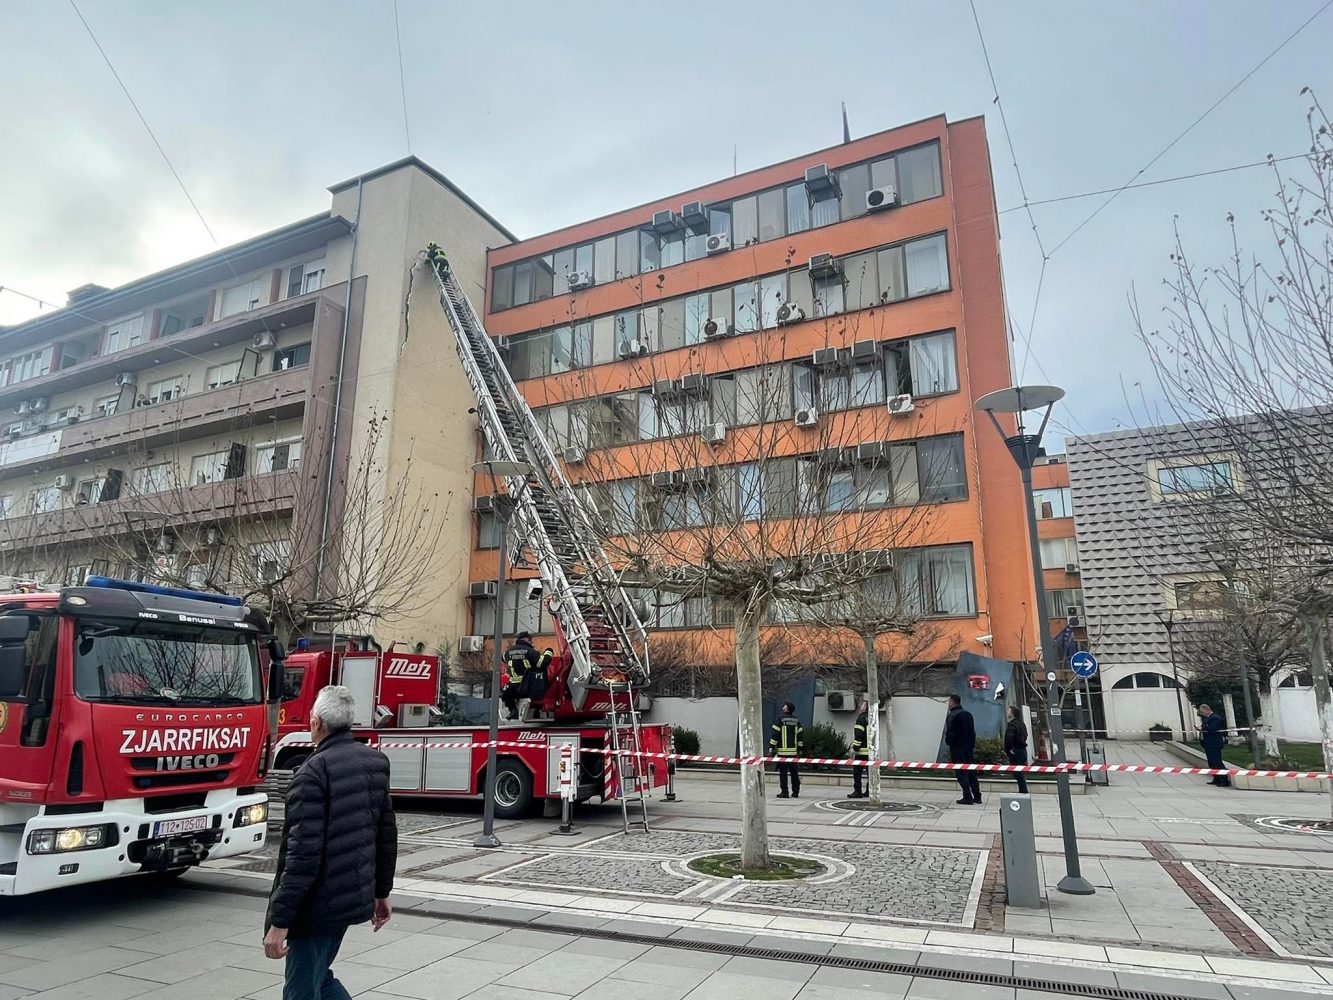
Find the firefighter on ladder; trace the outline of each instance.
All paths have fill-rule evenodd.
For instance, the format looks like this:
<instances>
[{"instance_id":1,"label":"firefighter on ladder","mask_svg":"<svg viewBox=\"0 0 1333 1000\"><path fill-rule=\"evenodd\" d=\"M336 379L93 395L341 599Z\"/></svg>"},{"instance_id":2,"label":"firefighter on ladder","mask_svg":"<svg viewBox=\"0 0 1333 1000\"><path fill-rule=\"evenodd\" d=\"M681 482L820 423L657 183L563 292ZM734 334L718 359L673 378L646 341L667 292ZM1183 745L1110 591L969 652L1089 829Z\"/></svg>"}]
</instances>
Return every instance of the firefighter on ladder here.
<instances>
[{"instance_id":1,"label":"firefighter on ladder","mask_svg":"<svg viewBox=\"0 0 1333 1000\"><path fill-rule=\"evenodd\" d=\"M524 721L531 703L524 693L528 672L536 668L538 663L538 655L531 641L531 634L525 631L520 633L505 655L505 670L507 681L502 692L502 699L508 710L508 719Z\"/></svg>"},{"instance_id":2,"label":"firefighter on ladder","mask_svg":"<svg viewBox=\"0 0 1333 1000\"><path fill-rule=\"evenodd\" d=\"M868 761L870 757L868 703L862 700L853 730L852 757L855 762L852 768L853 790L847 798L857 799L869 796L868 781ZM866 783L863 791L863 778Z\"/></svg>"},{"instance_id":3,"label":"firefighter on ladder","mask_svg":"<svg viewBox=\"0 0 1333 1000\"><path fill-rule=\"evenodd\" d=\"M435 271L442 277L446 276L449 272L450 266L444 251L436 242L432 241L428 243L427 252L427 260Z\"/></svg>"},{"instance_id":4,"label":"firefighter on ladder","mask_svg":"<svg viewBox=\"0 0 1333 1000\"><path fill-rule=\"evenodd\" d=\"M782 716L773 724L768 748L770 756L779 757L778 769L780 790L777 798L799 798L800 780L798 765L793 761L781 762L781 758L796 758L802 755L804 747L802 726L796 717L794 703L787 702L782 705Z\"/></svg>"}]
</instances>

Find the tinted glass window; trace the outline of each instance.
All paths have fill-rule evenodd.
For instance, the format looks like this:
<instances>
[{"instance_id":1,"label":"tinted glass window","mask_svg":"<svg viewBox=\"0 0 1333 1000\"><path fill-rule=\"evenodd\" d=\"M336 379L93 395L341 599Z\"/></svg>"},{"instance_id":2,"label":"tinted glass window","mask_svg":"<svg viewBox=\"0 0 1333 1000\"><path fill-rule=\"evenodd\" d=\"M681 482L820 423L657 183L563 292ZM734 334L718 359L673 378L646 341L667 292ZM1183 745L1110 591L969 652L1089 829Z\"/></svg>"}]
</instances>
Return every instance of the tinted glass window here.
<instances>
[{"instance_id":1,"label":"tinted glass window","mask_svg":"<svg viewBox=\"0 0 1333 1000\"><path fill-rule=\"evenodd\" d=\"M574 250L570 248L558 252L553 255L553 286L555 294L565 294L568 290L568 278L574 269L574 263L575 257Z\"/></svg>"},{"instance_id":2,"label":"tinted glass window","mask_svg":"<svg viewBox=\"0 0 1333 1000\"><path fill-rule=\"evenodd\" d=\"M904 204L939 196L942 192L939 148L937 144L930 145L899 153L896 158L900 200Z\"/></svg>"},{"instance_id":3,"label":"tinted glass window","mask_svg":"<svg viewBox=\"0 0 1333 1000\"><path fill-rule=\"evenodd\" d=\"M804 231L810 228L810 210L808 194L803 182L789 186L786 190L786 230L788 234L792 234Z\"/></svg>"},{"instance_id":4,"label":"tinted glass window","mask_svg":"<svg viewBox=\"0 0 1333 1000\"><path fill-rule=\"evenodd\" d=\"M616 242L614 237L608 237L597 242L594 246L594 276L596 283L601 284L616 280Z\"/></svg>"},{"instance_id":5,"label":"tinted glass window","mask_svg":"<svg viewBox=\"0 0 1333 1000\"><path fill-rule=\"evenodd\" d=\"M531 261L525 261L515 265L515 272L513 294L513 305L517 306L531 302L533 279L533 265Z\"/></svg>"},{"instance_id":6,"label":"tinted glass window","mask_svg":"<svg viewBox=\"0 0 1333 1000\"><path fill-rule=\"evenodd\" d=\"M733 202L732 206L733 244L737 246L744 246L757 241L759 237L757 200L754 196Z\"/></svg>"},{"instance_id":7,"label":"tinted glass window","mask_svg":"<svg viewBox=\"0 0 1333 1000\"><path fill-rule=\"evenodd\" d=\"M549 255L533 262L534 269L533 282L533 301L550 298L554 291L552 257Z\"/></svg>"},{"instance_id":8,"label":"tinted glass window","mask_svg":"<svg viewBox=\"0 0 1333 1000\"><path fill-rule=\"evenodd\" d=\"M944 234L907 244L905 249L908 295L915 296L943 290L949 288L949 275Z\"/></svg>"},{"instance_id":9,"label":"tinted glass window","mask_svg":"<svg viewBox=\"0 0 1333 1000\"><path fill-rule=\"evenodd\" d=\"M865 196L869 188L870 173L868 164L860 164L839 171L839 180L841 189L840 208L841 219L847 220L865 214Z\"/></svg>"},{"instance_id":10,"label":"tinted glass window","mask_svg":"<svg viewBox=\"0 0 1333 1000\"><path fill-rule=\"evenodd\" d=\"M758 237L762 242L780 238L785 234L785 201L783 189L777 189L761 193L758 197Z\"/></svg>"},{"instance_id":11,"label":"tinted glass window","mask_svg":"<svg viewBox=\"0 0 1333 1000\"><path fill-rule=\"evenodd\" d=\"M638 275L640 266L639 237L638 230L619 234L616 238L616 272L621 277L626 277Z\"/></svg>"},{"instance_id":12,"label":"tinted glass window","mask_svg":"<svg viewBox=\"0 0 1333 1000\"><path fill-rule=\"evenodd\" d=\"M493 282L492 309L497 310L509 308L512 304L513 282L514 274L512 266L505 266L493 269Z\"/></svg>"},{"instance_id":13,"label":"tinted glass window","mask_svg":"<svg viewBox=\"0 0 1333 1000\"><path fill-rule=\"evenodd\" d=\"M685 346L685 304L683 299L671 299L663 302L661 306L659 335L660 339L659 349L663 351Z\"/></svg>"},{"instance_id":14,"label":"tinted glass window","mask_svg":"<svg viewBox=\"0 0 1333 1000\"><path fill-rule=\"evenodd\" d=\"M725 235L730 237L732 233L731 214L730 206L711 206L709 210L709 232L713 235Z\"/></svg>"},{"instance_id":15,"label":"tinted glass window","mask_svg":"<svg viewBox=\"0 0 1333 1000\"><path fill-rule=\"evenodd\" d=\"M655 235L646 231L639 231L640 255L640 271L645 272L653 271L661 268L661 256L657 240Z\"/></svg>"}]
</instances>

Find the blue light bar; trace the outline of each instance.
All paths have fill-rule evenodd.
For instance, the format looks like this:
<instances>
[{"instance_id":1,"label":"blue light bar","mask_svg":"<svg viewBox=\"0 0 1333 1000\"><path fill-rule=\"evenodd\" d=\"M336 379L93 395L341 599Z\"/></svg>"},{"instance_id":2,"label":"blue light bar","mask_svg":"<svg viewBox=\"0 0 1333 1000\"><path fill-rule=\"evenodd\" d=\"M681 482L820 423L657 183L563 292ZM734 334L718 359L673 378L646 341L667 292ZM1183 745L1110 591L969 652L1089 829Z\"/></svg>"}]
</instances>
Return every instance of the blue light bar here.
<instances>
[{"instance_id":1,"label":"blue light bar","mask_svg":"<svg viewBox=\"0 0 1333 1000\"><path fill-rule=\"evenodd\" d=\"M224 595L207 593L185 589L165 587L137 582L120 580L99 576L89 576L85 581L84 586L108 589L117 589L131 592L161 595L193 600L200 600L238 607L244 605L241 598Z\"/></svg>"}]
</instances>

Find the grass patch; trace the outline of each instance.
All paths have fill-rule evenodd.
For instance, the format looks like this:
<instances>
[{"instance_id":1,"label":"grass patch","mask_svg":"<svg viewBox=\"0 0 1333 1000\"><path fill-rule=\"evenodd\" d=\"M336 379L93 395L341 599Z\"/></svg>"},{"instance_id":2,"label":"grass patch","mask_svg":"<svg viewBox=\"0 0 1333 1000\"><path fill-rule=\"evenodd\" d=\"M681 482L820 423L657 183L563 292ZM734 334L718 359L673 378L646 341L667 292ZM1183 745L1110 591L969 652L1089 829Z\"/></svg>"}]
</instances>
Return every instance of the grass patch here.
<instances>
[{"instance_id":1,"label":"grass patch","mask_svg":"<svg viewBox=\"0 0 1333 1000\"><path fill-rule=\"evenodd\" d=\"M1263 769L1312 771L1323 772L1324 766L1321 746L1317 743L1279 741L1279 757L1275 760L1265 759ZM1252 757L1247 743L1226 746L1223 750L1223 760L1233 766L1249 769L1252 765Z\"/></svg>"},{"instance_id":2,"label":"grass patch","mask_svg":"<svg viewBox=\"0 0 1333 1000\"><path fill-rule=\"evenodd\" d=\"M728 879L738 877L755 881L777 881L803 879L825 874L828 870L825 865L812 859L783 855L770 855L770 864L767 869L751 871L741 870L741 855L733 853L710 854L687 862L690 869L709 876Z\"/></svg>"}]
</instances>

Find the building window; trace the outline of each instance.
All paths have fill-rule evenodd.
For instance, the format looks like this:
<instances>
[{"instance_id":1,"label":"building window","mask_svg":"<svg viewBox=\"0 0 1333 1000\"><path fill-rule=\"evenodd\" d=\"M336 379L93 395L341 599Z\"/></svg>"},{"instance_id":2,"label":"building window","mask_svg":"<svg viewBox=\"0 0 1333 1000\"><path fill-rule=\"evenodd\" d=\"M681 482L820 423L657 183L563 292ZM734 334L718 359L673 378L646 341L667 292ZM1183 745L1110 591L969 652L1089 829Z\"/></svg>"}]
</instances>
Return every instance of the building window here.
<instances>
[{"instance_id":1,"label":"building window","mask_svg":"<svg viewBox=\"0 0 1333 1000\"><path fill-rule=\"evenodd\" d=\"M322 258L311 262L294 266L288 269L288 276L286 297L293 297L320 289L323 285L325 270L325 262Z\"/></svg>"},{"instance_id":2,"label":"building window","mask_svg":"<svg viewBox=\"0 0 1333 1000\"><path fill-rule=\"evenodd\" d=\"M134 486L137 493L144 495L160 493L172 488L174 478L171 463L161 463L152 466L141 468L135 471L134 478Z\"/></svg>"},{"instance_id":3,"label":"building window","mask_svg":"<svg viewBox=\"0 0 1333 1000\"><path fill-rule=\"evenodd\" d=\"M527 580L507 581L502 597L502 634L509 637L523 630L537 635L550 631L549 617L543 610L541 600L530 600L526 598ZM492 598L474 598L473 603L473 634L493 635L495 631L496 600Z\"/></svg>"},{"instance_id":4,"label":"building window","mask_svg":"<svg viewBox=\"0 0 1333 1000\"><path fill-rule=\"evenodd\" d=\"M251 563L254 579L262 583L271 584L278 582L290 571L290 543L285 540L276 540L271 542L257 543L250 546Z\"/></svg>"},{"instance_id":5,"label":"building window","mask_svg":"<svg viewBox=\"0 0 1333 1000\"><path fill-rule=\"evenodd\" d=\"M248 281L240 283L224 290L221 297L219 312L219 319L252 310L263 304L265 293L265 279L257 277Z\"/></svg>"},{"instance_id":6,"label":"building window","mask_svg":"<svg viewBox=\"0 0 1333 1000\"><path fill-rule=\"evenodd\" d=\"M1064 619L1074 615L1081 616L1085 615L1083 589L1056 589L1046 591L1049 617Z\"/></svg>"},{"instance_id":7,"label":"building window","mask_svg":"<svg viewBox=\"0 0 1333 1000\"><path fill-rule=\"evenodd\" d=\"M311 343L307 342L276 350L273 355L272 370L276 372L309 365L311 353Z\"/></svg>"},{"instance_id":8,"label":"building window","mask_svg":"<svg viewBox=\"0 0 1333 1000\"><path fill-rule=\"evenodd\" d=\"M944 290L950 287L949 271L947 257L945 236L941 234L929 238L908 243L905 247L907 291L909 297L922 295Z\"/></svg>"},{"instance_id":9,"label":"building window","mask_svg":"<svg viewBox=\"0 0 1333 1000\"><path fill-rule=\"evenodd\" d=\"M299 469L303 443L298 437L287 441L256 446L256 474L260 474Z\"/></svg>"},{"instance_id":10,"label":"building window","mask_svg":"<svg viewBox=\"0 0 1333 1000\"><path fill-rule=\"evenodd\" d=\"M222 481L226 476L229 451L221 451L193 457L191 463L189 481L190 485L200 485Z\"/></svg>"},{"instance_id":11,"label":"building window","mask_svg":"<svg viewBox=\"0 0 1333 1000\"><path fill-rule=\"evenodd\" d=\"M168 306L163 308L160 321L159 336L166 337L186 329L190 329L204 325L207 321L207 315L210 297L206 295L189 301Z\"/></svg>"},{"instance_id":12,"label":"building window","mask_svg":"<svg viewBox=\"0 0 1333 1000\"><path fill-rule=\"evenodd\" d=\"M209 366L205 373L205 387L210 390L233 384L239 378L241 362L237 361L219 365Z\"/></svg>"},{"instance_id":13,"label":"building window","mask_svg":"<svg viewBox=\"0 0 1333 1000\"><path fill-rule=\"evenodd\" d=\"M1214 613L1223 611L1227 608L1229 598L1225 581L1221 579L1177 580L1171 583L1175 609L1188 613Z\"/></svg>"},{"instance_id":14,"label":"building window","mask_svg":"<svg viewBox=\"0 0 1333 1000\"><path fill-rule=\"evenodd\" d=\"M1207 461L1159 463L1155 471L1156 492L1162 499L1219 495L1229 495L1236 492L1236 481L1231 460L1211 460Z\"/></svg>"},{"instance_id":15,"label":"building window","mask_svg":"<svg viewBox=\"0 0 1333 1000\"><path fill-rule=\"evenodd\" d=\"M4 369L5 378L0 380L0 384L15 384L49 374L53 350L52 346L20 355L7 362Z\"/></svg>"},{"instance_id":16,"label":"building window","mask_svg":"<svg viewBox=\"0 0 1333 1000\"><path fill-rule=\"evenodd\" d=\"M1309 689L1313 687L1312 675L1309 671L1297 670L1286 675L1277 685L1279 689Z\"/></svg>"},{"instance_id":17,"label":"building window","mask_svg":"<svg viewBox=\"0 0 1333 1000\"><path fill-rule=\"evenodd\" d=\"M477 512L478 537L477 548L482 550L498 549L500 524L499 520L493 512Z\"/></svg>"},{"instance_id":18,"label":"building window","mask_svg":"<svg viewBox=\"0 0 1333 1000\"><path fill-rule=\"evenodd\" d=\"M1075 539L1071 538L1040 539L1041 564L1043 569L1064 569L1069 565L1077 566L1078 557Z\"/></svg>"},{"instance_id":19,"label":"building window","mask_svg":"<svg viewBox=\"0 0 1333 1000\"><path fill-rule=\"evenodd\" d=\"M11 516L14 506L14 498L13 494L4 494L0 496L0 519L5 519Z\"/></svg>"},{"instance_id":20,"label":"building window","mask_svg":"<svg viewBox=\"0 0 1333 1000\"><path fill-rule=\"evenodd\" d=\"M1112 686L1112 690L1124 690L1176 688L1177 684L1172 677L1152 672L1139 672L1118 679Z\"/></svg>"},{"instance_id":21,"label":"building window","mask_svg":"<svg viewBox=\"0 0 1333 1000\"><path fill-rule=\"evenodd\" d=\"M29 509L31 514L43 514L59 510L61 506L62 490L54 485L34 489L30 494L30 500Z\"/></svg>"},{"instance_id":22,"label":"building window","mask_svg":"<svg viewBox=\"0 0 1333 1000\"><path fill-rule=\"evenodd\" d=\"M105 397L97 401L94 405L95 412L98 417L114 415L116 411L120 396L118 394L111 396Z\"/></svg>"},{"instance_id":23,"label":"building window","mask_svg":"<svg viewBox=\"0 0 1333 1000\"><path fill-rule=\"evenodd\" d=\"M108 325L105 340L104 354L111 354L138 346L146 339L147 328L146 315L140 314Z\"/></svg>"},{"instance_id":24,"label":"building window","mask_svg":"<svg viewBox=\"0 0 1333 1000\"><path fill-rule=\"evenodd\" d=\"M98 477L93 479L83 480L78 484L76 496L76 506L90 505L99 503L103 498L104 487L106 483L105 477Z\"/></svg>"},{"instance_id":25,"label":"building window","mask_svg":"<svg viewBox=\"0 0 1333 1000\"><path fill-rule=\"evenodd\" d=\"M969 544L901 551L894 554L898 584L905 591L900 598L909 609L926 617L970 617L976 614L972 548Z\"/></svg>"},{"instance_id":26,"label":"building window","mask_svg":"<svg viewBox=\"0 0 1333 1000\"><path fill-rule=\"evenodd\" d=\"M144 398L150 405L178 398L183 395L179 377L172 378L149 383L146 389Z\"/></svg>"},{"instance_id":27,"label":"building window","mask_svg":"<svg viewBox=\"0 0 1333 1000\"><path fill-rule=\"evenodd\" d=\"M1033 491L1033 500L1037 519L1048 519L1073 517L1071 489L1067 487L1051 488L1037 489Z\"/></svg>"}]
</instances>

